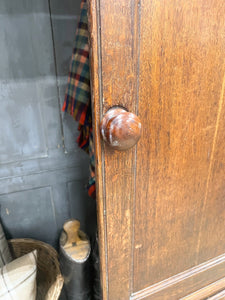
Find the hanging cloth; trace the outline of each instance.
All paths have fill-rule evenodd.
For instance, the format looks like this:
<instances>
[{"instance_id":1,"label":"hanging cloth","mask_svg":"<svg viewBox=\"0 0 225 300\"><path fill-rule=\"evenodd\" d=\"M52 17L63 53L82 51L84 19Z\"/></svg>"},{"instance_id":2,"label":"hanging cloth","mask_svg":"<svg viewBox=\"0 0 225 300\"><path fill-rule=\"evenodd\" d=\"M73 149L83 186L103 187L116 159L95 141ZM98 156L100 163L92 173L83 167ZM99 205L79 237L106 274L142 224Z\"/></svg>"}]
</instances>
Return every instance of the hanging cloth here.
<instances>
[{"instance_id":1,"label":"hanging cloth","mask_svg":"<svg viewBox=\"0 0 225 300\"><path fill-rule=\"evenodd\" d=\"M81 13L75 37L75 46L73 50L69 71L67 87L63 106L62 110L72 115L75 120L79 122L78 130L81 131L77 140L79 147L88 153L90 157L90 177L88 185L88 193L92 198L96 198L95 185L95 166L94 149L92 129L91 97L90 88L90 76L89 59L88 28L87 5L87 0L81 0Z\"/></svg>"}]
</instances>

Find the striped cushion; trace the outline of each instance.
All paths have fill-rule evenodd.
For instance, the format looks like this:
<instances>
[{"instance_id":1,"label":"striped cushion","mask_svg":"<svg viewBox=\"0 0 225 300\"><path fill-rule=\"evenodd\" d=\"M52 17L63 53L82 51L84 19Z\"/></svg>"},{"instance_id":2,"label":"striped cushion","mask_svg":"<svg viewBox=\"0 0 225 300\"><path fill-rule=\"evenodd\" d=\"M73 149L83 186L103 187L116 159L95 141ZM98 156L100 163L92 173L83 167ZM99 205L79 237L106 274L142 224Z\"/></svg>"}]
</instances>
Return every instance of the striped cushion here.
<instances>
[{"instance_id":1,"label":"striped cushion","mask_svg":"<svg viewBox=\"0 0 225 300\"><path fill-rule=\"evenodd\" d=\"M10 253L7 241L5 237L3 229L1 223L0 226L0 268L4 266L6 264L12 261L12 257Z\"/></svg>"},{"instance_id":2,"label":"striped cushion","mask_svg":"<svg viewBox=\"0 0 225 300\"><path fill-rule=\"evenodd\" d=\"M0 300L36 300L36 270L37 272L36 261L37 252L36 250L23 256L17 259L6 265L0 269Z\"/></svg>"}]
</instances>

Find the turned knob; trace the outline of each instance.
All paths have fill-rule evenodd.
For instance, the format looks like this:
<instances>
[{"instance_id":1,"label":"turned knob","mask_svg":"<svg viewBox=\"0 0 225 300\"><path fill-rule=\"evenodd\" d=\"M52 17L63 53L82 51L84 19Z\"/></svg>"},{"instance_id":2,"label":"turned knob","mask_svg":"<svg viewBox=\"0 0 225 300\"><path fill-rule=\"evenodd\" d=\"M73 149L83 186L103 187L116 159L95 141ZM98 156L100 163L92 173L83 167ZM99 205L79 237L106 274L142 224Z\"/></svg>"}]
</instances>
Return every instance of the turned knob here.
<instances>
[{"instance_id":1,"label":"turned knob","mask_svg":"<svg viewBox=\"0 0 225 300\"><path fill-rule=\"evenodd\" d=\"M112 107L104 116L100 126L101 134L104 141L111 147L118 150L126 150L132 147L137 143L141 136L141 123L139 118L134 114L127 111L123 108L119 107Z\"/></svg>"}]
</instances>

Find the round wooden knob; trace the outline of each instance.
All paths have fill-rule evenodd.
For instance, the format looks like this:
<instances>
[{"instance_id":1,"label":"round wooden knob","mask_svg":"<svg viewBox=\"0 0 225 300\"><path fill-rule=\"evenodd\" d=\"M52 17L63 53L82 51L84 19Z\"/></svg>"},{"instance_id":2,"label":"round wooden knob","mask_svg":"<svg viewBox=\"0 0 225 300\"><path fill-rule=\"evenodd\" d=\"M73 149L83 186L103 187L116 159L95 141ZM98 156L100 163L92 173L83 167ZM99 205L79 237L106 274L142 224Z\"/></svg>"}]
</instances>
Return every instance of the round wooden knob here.
<instances>
[{"instance_id":1,"label":"round wooden knob","mask_svg":"<svg viewBox=\"0 0 225 300\"><path fill-rule=\"evenodd\" d=\"M100 126L102 138L108 145L115 149L120 150L124 150L128 149L132 147L137 143L140 138L141 134L141 123L139 118L135 114L131 113L120 107L113 107L104 116Z\"/></svg>"}]
</instances>

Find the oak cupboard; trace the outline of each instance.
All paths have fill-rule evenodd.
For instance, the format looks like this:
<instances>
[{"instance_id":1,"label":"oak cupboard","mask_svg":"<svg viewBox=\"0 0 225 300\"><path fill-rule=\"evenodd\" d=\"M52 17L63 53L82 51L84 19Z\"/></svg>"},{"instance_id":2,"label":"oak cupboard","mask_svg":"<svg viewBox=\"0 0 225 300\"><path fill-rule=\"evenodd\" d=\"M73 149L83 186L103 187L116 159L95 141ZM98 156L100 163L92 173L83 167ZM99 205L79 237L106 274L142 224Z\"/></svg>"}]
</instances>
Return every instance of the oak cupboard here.
<instances>
[{"instance_id":1,"label":"oak cupboard","mask_svg":"<svg viewBox=\"0 0 225 300\"><path fill-rule=\"evenodd\" d=\"M97 181L97 195L102 284L104 300L146 299L150 300L173 299L225 299L225 136L225 110L224 99L225 77L225 0L89 0L89 15L91 56L91 74ZM102 139L100 126L104 116L114 106L119 106L138 117L141 123L141 138L134 146L126 150L117 150Z\"/></svg>"}]
</instances>

